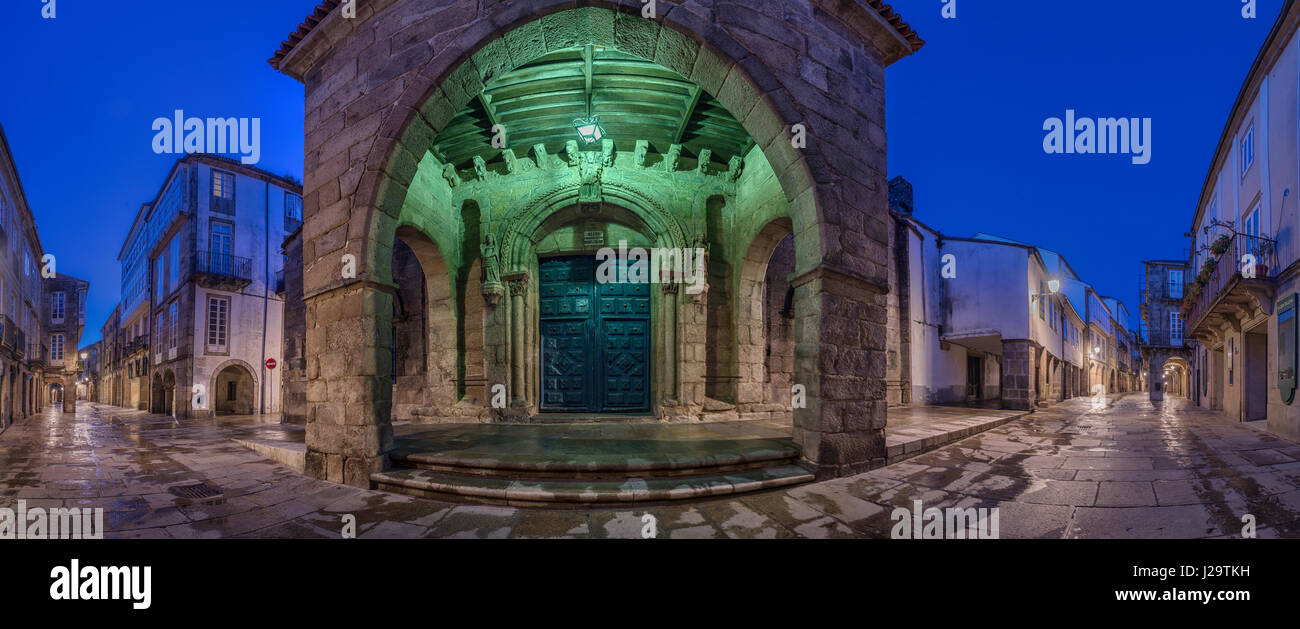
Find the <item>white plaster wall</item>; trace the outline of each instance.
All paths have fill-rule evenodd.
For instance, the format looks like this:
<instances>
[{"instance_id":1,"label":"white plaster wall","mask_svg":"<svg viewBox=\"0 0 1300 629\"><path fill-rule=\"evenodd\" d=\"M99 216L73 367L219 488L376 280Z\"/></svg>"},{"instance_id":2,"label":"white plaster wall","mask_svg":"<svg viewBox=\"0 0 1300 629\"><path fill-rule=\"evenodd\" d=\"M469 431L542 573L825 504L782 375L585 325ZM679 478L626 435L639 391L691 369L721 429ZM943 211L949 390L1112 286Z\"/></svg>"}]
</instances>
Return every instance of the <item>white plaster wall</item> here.
<instances>
[{"instance_id":1,"label":"white plaster wall","mask_svg":"<svg viewBox=\"0 0 1300 629\"><path fill-rule=\"evenodd\" d=\"M956 255L957 277L943 283L949 326L944 332L955 335L985 333L999 333L1003 339L1028 339L1031 335L1028 308L1028 250L1023 247L963 241L949 240L944 242L940 253Z\"/></svg>"}]
</instances>

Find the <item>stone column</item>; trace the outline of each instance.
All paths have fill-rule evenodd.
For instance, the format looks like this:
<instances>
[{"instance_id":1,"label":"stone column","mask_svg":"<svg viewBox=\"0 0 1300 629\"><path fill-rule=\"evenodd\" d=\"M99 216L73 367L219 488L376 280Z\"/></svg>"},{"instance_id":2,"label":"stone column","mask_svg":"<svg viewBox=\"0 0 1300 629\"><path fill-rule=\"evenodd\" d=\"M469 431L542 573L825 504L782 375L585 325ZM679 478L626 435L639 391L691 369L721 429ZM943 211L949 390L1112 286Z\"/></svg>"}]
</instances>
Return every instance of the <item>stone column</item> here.
<instances>
[{"instance_id":1,"label":"stone column","mask_svg":"<svg viewBox=\"0 0 1300 629\"><path fill-rule=\"evenodd\" d=\"M65 376L61 382L64 391L62 403L64 413L75 413L76 408L77 388L77 378L75 374L71 376Z\"/></svg>"},{"instance_id":2,"label":"stone column","mask_svg":"<svg viewBox=\"0 0 1300 629\"><path fill-rule=\"evenodd\" d=\"M511 356L510 374L511 378L510 395L512 406L526 405L525 386L525 328L526 320L525 305L528 283L528 275L521 275L509 280L511 299L511 308L510 312L511 330L510 348Z\"/></svg>"},{"instance_id":3,"label":"stone column","mask_svg":"<svg viewBox=\"0 0 1300 629\"><path fill-rule=\"evenodd\" d=\"M307 297L307 374L306 475L359 487L370 487L370 474L385 469L394 442L390 420L392 382L391 365L393 288L371 280L361 280Z\"/></svg>"},{"instance_id":4,"label":"stone column","mask_svg":"<svg viewBox=\"0 0 1300 629\"><path fill-rule=\"evenodd\" d=\"M1035 399L1035 390L1034 349L1032 341L1024 340L1004 340L1002 344L1003 348L1003 361L1001 397L1003 407L1007 409L1020 410L1032 410Z\"/></svg>"},{"instance_id":5,"label":"stone column","mask_svg":"<svg viewBox=\"0 0 1300 629\"><path fill-rule=\"evenodd\" d=\"M853 475L884 464L886 454L884 432L886 419L885 374L886 313L884 284L823 264L790 280L795 289L795 384L806 387L805 406L794 409L794 439L802 454L801 463L821 478Z\"/></svg>"},{"instance_id":6,"label":"stone column","mask_svg":"<svg viewBox=\"0 0 1300 629\"><path fill-rule=\"evenodd\" d=\"M661 376L663 383L661 387L663 401L676 404L678 399L677 388L678 304L678 297L680 285L669 282L661 284L663 292L662 318L663 344Z\"/></svg>"}]
</instances>

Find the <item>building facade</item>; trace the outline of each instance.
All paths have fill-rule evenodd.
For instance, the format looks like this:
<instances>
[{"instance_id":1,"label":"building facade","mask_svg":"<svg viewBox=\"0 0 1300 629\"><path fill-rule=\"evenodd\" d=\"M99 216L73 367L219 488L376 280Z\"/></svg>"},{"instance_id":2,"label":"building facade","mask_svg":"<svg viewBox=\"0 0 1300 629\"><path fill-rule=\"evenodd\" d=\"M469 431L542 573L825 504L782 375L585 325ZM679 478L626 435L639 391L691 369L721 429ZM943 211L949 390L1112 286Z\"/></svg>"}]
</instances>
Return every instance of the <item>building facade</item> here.
<instances>
[{"instance_id":1,"label":"building facade","mask_svg":"<svg viewBox=\"0 0 1300 629\"><path fill-rule=\"evenodd\" d=\"M1300 438L1300 408L1294 403L1295 355L1294 305L1300 286L1300 222L1294 209L1300 186L1300 63L1300 3L1288 0L1244 81L1213 156L1191 224L1192 247L1187 260L1191 272L1180 317L1185 319L1183 334L1191 340L1190 377L1181 389L1203 407L1217 409L1236 420L1265 420L1269 430L1293 439Z\"/></svg>"},{"instance_id":2,"label":"building facade","mask_svg":"<svg viewBox=\"0 0 1300 629\"><path fill-rule=\"evenodd\" d=\"M115 386L108 395L128 406L182 419L226 414L257 414L281 412L280 377L272 375L271 361L280 359L283 298L277 283L283 279L284 257L278 244L301 224L301 188L297 183L223 157L195 154L177 160L154 200L142 206L121 250L123 300L105 328L113 328L114 346L104 368Z\"/></svg>"},{"instance_id":3,"label":"building facade","mask_svg":"<svg viewBox=\"0 0 1300 629\"><path fill-rule=\"evenodd\" d=\"M85 308L89 282L59 273L44 280L44 295L42 299L42 318L45 323L45 337L48 349L48 359L45 367L46 399L49 404L61 403L64 412L74 412L82 363L78 348L85 322Z\"/></svg>"},{"instance_id":4,"label":"building facade","mask_svg":"<svg viewBox=\"0 0 1300 629\"><path fill-rule=\"evenodd\" d=\"M3 131L0 126L0 330L0 431L45 407L46 396L44 374L48 359L44 323L41 310L44 293L40 261L46 256L35 227L35 222L25 196L14 159Z\"/></svg>"},{"instance_id":5,"label":"building facade","mask_svg":"<svg viewBox=\"0 0 1300 629\"><path fill-rule=\"evenodd\" d=\"M1102 300L1077 274L1062 255L1052 250L984 233L967 238L944 235L913 217L912 185L899 176L890 182L892 233L887 310L890 338L887 348L886 382L889 404L996 404L1005 408L1028 409L1091 393L1092 385L1103 385L1107 393L1129 390L1119 368L1129 369L1127 343L1122 352L1115 330L1124 330L1124 305L1117 299Z\"/></svg>"}]
</instances>

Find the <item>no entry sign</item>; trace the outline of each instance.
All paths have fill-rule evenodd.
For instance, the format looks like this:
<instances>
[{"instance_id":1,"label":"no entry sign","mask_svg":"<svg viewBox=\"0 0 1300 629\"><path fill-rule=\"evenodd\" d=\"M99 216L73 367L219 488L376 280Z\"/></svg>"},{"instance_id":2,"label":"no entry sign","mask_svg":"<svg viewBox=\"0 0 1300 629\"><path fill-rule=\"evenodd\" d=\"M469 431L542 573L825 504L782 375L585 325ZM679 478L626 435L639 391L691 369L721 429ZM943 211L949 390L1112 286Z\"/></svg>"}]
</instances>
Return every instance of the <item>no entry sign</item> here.
<instances>
[{"instance_id":1,"label":"no entry sign","mask_svg":"<svg viewBox=\"0 0 1300 629\"><path fill-rule=\"evenodd\" d=\"M274 358L266 359L265 366L268 370L274 370L277 366L277 362Z\"/></svg>"}]
</instances>

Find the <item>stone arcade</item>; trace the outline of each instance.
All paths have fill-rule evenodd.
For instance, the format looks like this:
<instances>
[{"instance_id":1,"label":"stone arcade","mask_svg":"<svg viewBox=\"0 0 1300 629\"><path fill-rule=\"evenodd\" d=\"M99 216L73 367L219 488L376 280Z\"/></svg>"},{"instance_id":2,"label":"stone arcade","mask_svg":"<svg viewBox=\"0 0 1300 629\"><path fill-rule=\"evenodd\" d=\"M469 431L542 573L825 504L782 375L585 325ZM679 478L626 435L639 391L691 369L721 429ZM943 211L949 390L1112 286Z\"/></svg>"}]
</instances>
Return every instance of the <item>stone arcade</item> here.
<instances>
[{"instance_id":1,"label":"stone arcade","mask_svg":"<svg viewBox=\"0 0 1300 629\"><path fill-rule=\"evenodd\" d=\"M887 6L875 1L796 0L757 8L734 2L660 2L657 18L642 18L640 2L508 2L379 0L358 4L356 19L340 18L337 2L327 1L277 53L271 64L307 85L302 287L306 303L307 473L336 482L364 485L389 464L393 422L537 422L557 413L593 421L612 416L650 416L672 422L789 416L791 385L807 387L807 405L793 410L794 438L804 465L822 478L859 472L884 462L887 215L884 120L884 68L923 44ZM596 284L592 276L596 251L624 240L631 246L706 250L707 288L694 296L674 284ZM607 133L600 142L582 145L572 121L596 114ZM806 129L807 147L792 147L795 124ZM504 385L508 404L495 409L489 398ZM504 128L505 149L492 140Z\"/></svg>"}]
</instances>

